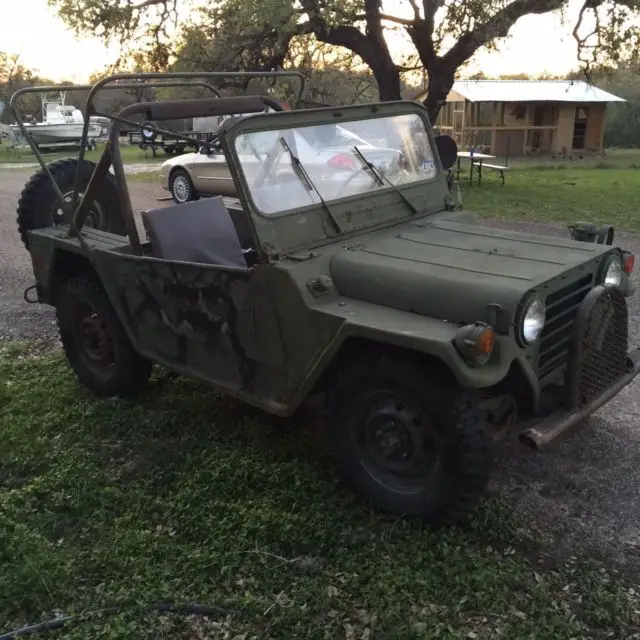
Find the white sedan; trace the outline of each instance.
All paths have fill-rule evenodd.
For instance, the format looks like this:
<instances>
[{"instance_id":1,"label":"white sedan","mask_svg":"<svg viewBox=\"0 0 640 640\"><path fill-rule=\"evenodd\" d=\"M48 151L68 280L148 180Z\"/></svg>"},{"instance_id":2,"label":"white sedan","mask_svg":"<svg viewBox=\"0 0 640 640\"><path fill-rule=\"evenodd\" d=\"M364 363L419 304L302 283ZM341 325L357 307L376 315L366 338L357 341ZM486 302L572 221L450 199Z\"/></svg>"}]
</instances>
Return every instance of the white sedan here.
<instances>
[{"instance_id":1,"label":"white sedan","mask_svg":"<svg viewBox=\"0 0 640 640\"><path fill-rule=\"evenodd\" d=\"M362 171L362 163L353 149L355 145L365 158L378 166L387 165L401 155L397 149L376 146L341 125L321 125L313 127L299 127L292 131L292 148L311 178L325 181L333 175L340 174L339 183L344 182L344 173ZM236 188L229 171L227 160L219 144L213 143L207 148L203 147L199 152L180 155L166 160L160 167L160 182L163 188L170 192L176 203L184 203L202 196L220 195L237 198ZM245 176L256 176L264 166L268 156L278 145L279 131L264 131L257 136L252 136L250 145L246 136L238 139L236 143L239 157ZM291 166L287 158L283 164Z\"/></svg>"}]
</instances>

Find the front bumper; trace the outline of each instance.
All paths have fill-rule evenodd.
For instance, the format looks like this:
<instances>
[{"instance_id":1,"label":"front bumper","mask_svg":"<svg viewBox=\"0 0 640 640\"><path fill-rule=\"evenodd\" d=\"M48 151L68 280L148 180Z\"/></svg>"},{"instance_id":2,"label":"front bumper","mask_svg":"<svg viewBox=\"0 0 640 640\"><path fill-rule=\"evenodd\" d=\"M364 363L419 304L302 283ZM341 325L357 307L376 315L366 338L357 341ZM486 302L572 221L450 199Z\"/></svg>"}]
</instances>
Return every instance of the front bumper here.
<instances>
[{"instance_id":1,"label":"front bumper","mask_svg":"<svg viewBox=\"0 0 640 640\"><path fill-rule=\"evenodd\" d=\"M166 170L162 167L158 175L158 181L162 189L166 191L170 191L169 182L169 170Z\"/></svg>"},{"instance_id":2,"label":"front bumper","mask_svg":"<svg viewBox=\"0 0 640 640\"><path fill-rule=\"evenodd\" d=\"M640 347L628 353L627 365L628 371L608 388L584 406L576 409L561 409L549 415L541 421L532 420L521 426L519 436L520 442L537 450L542 450L559 437L569 432L580 424L586 418L612 399L640 373Z\"/></svg>"}]
</instances>

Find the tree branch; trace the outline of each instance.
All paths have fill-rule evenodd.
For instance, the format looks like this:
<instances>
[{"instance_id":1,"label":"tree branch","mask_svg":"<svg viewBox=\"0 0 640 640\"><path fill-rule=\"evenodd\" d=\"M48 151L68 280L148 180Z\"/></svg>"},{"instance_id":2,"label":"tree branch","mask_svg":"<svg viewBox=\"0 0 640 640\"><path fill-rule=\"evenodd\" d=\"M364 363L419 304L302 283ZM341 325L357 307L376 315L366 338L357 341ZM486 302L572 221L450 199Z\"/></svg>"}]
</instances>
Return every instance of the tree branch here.
<instances>
[{"instance_id":1,"label":"tree branch","mask_svg":"<svg viewBox=\"0 0 640 640\"><path fill-rule=\"evenodd\" d=\"M420 11L418 5L417 0L409 0L409 2L413 10L414 14L414 20L420 20L421 18Z\"/></svg>"},{"instance_id":2,"label":"tree branch","mask_svg":"<svg viewBox=\"0 0 640 640\"><path fill-rule=\"evenodd\" d=\"M497 38L506 37L509 31L516 21L525 15L534 14L544 14L559 9L565 4L565 0L516 0L506 6L485 22L470 32L463 35L458 41L442 58L443 62L448 66L458 67L471 58L478 49ZM595 0L600 3L605 0Z\"/></svg>"},{"instance_id":3,"label":"tree branch","mask_svg":"<svg viewBox=\"0 0 640 640\"><path fill-rule=\"evenodd\" d=\"M423 6L425 26L425 32L431 40L432 38L435 27L435 15L440 8L444 5L444 0L423 0Z\"/></svg>"},{"instance_id":4,"label":"tree branch","mask_svg":"<svg viewBox=\"0 0 640 640\"><path fill-rule=\"evenodd\" d=\"M382 39L386 48L381 28L378 38L371 38L372 34L364 34L356 27L348 25L329 26L321 15L318 3L311 0L301 0L302 8L309 16L309 22L305 25L300 25L299 34L306 33L312 33L322 42L336 46L344 47L354 52L373 70L380 63L372 40ZM367 0L365 4L366 14L360 18L368 20L372 2L377 5L377 0Z\"/></svg>"},{"instance_id":5,"label":"tree branch","mask_svg":"<svg viewBox=\"0 0 640 640\"><path fill-rule=\"evenodd\" d=\"M130 8L134 11L140 11L146 8L157 5L162 4L166 5L168 0L146 0Z\"/></svg>"},{"instance_id":6,"label":"tree branch","mask_svg":"<svg viewBox=\"0 0 640 640\"><path fill-rule=\"evenodd\" d=\"M414 21L421 18L407 19L398 17L387 14L380 14L381 20L409 27L414 25ZM362 18L366 18L366 16L362 16Z\"/></svg>"}]
</instances>

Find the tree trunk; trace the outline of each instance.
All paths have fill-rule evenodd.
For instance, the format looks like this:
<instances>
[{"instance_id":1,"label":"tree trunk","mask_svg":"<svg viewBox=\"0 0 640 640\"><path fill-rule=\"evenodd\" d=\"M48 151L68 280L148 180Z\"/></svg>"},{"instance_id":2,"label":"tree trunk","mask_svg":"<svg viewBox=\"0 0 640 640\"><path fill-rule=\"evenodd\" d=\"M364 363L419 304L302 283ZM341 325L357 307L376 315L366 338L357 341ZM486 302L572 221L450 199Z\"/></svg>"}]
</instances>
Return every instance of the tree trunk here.
<instances>
[{"instance_id":1,"label":"tree trunk","mask_svg":"<svg viewBox=\"0 0 640 640\"><path fill-rule=\"evenodd\" d=\"M400 73L397 67L393 63L389 65L384 65L374 68L373 71L378 87L380 101L392 101L401 99L401 90Z\"/></svg>"},{"instance_id":2,"label":"tree trunk","mask_svg":"<svg viewBox=\"0 0 640 640\"><path fill-rule=\"evenodd\" d=\"M364 4L366 19L366 37L371 46L373 60L369 63L378 84L380 101L391 101L401 99L401 88L400 73L392 58L385 36L381 15L381 0L365 0Z\"/></svg>"},{"instance_id":3,"label":"tree trunk","mask_svg":"<svg viewBox=\"0 0 640 640\"><path fill-rule=\"evenodd\" d=\"M434 125L442 105L446 102L446 98L454 83L455 77L455 69L434 64L434 68L428 70L428 95L424 102L427 109L431 124Z\"/></svg>"}]
</instances>

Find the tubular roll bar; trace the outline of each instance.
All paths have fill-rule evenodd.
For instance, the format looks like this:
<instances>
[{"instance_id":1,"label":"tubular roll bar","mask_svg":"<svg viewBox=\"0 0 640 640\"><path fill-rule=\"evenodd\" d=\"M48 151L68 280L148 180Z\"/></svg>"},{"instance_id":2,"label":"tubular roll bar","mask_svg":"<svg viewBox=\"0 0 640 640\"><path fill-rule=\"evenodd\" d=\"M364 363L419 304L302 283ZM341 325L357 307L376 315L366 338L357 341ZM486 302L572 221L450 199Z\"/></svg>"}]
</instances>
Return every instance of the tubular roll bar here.
<instances>
[{"instance_id":1,"label":"tubular roll bar","mask_svg":"<svg viewBox=\"0 0 640 640\"><path fill-rule=\"evenodd\" d=\"M283 110L282 105L272 98L264 96L242 96L222 99L217 89L202 79L229 78L274 78L293 77L299 79L300 85L294 104L298 104L302 98L306 85L306 78L298 71L257 71L252 72L194 72L162 73L127 73L111 75L102 79L93 85L77 85L25 87L16 91L11 97L10 108L20 129L50 180L55 192L64 204L64 197L49 170L37 146L26 129L17 106L18 98L28 93L40 93L89 90L85 108L85 115L71 205L73 213L69 235L80 236L80 232L94 198L95 185L104 177L112 164L119 191L127 233L134 252L139 252L140 243L124 172L119 145L119 133L122 123L134 124L142 129L142 124L125 119L131 115L142 113L147 114L147 119L175 119L223 114L228 115L231 103L240 109L232 113L262 112L268 105L275 110ZM99 114L94 107L95 95L102 89L129 89L173 87L175 86L202 86L212 91L218 97L211 99L199 99L140 103L126 107L116 116L99 113L113 121L108 143L94 170L81 201L77 204L80 187L80 168L84 159L90 121L90 116ZM138 82L112 84L124 80L138 80Z\"/></svg>"},{"instance_id":2,"label":"tubular roll bar","mask_svg":"<svg viewBox=\"0 0 640 640\"><path fill-rule=\"evenodd\" d=\"M269 106L278 111L282 111L283 107L273 98L259 96L233 97L178 101L138 103L125 107L114 120L109 137L109 142L91 178L84 197L71 223L71 233L78 233L88 212L88 207L82 207L95 181L102 179L108 170L109 162L112 164L119 193L121 210L133 252L137 253L141 247L129 192L126 186L126 179L120 152L119 132L124 120L135 114L143 113L150 120L158 119L167 120L189 117L201 117L239 113L261 113Z\"/></svg>"},{"instance_id":3,"label":"tubular roll bar","mask_svg":"<svg viewBox=\"0 0 640 640\"><path fill-rule=\"evenodd\" d=\"M43 157L24 124L18 104L19 97L28 93L45 93L65 91L90 91L94 85L44 85L33 87L25 87L14 92L10 100L10 108L15 120L41 167L48 175L53 188L59 198L63 201L63 195L51 174ZM219 91L209 83L202 81L195 81L191 83L186 83L181 80L156 84L139 82L121 84L104 87L108 90L123 89L137 89L149 87L203 86L219 97ZM88 125L83 130L80 146L85 147L88 132ZM90 115L104 115L109 118L110 116L95 111ZM86 121L89 122L89 114L86 112ZM80 160L85 158L83 153Z\"/></svg>"}]
</instances>

